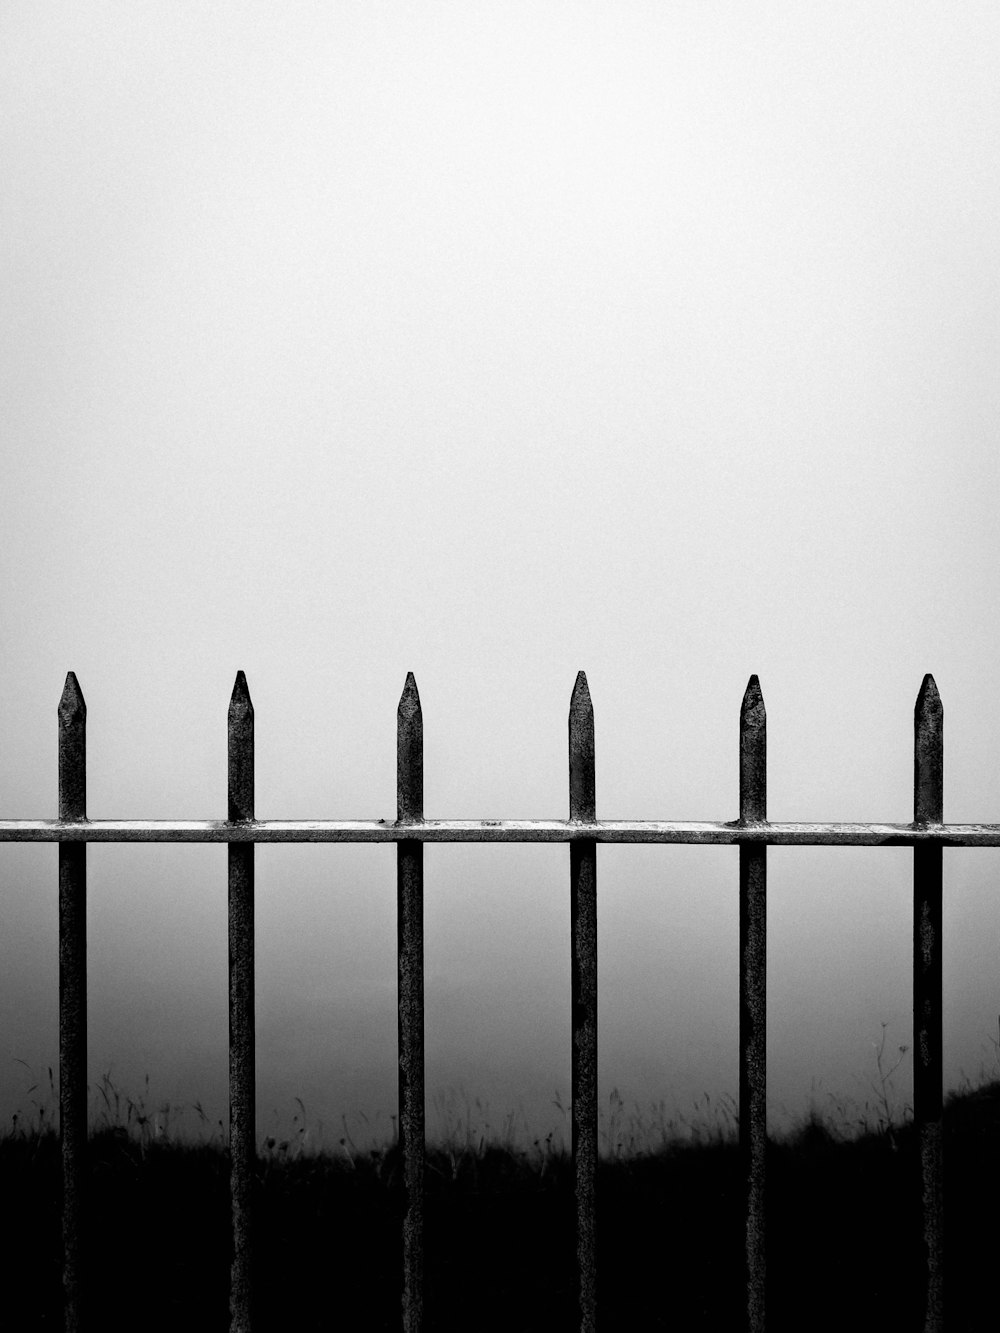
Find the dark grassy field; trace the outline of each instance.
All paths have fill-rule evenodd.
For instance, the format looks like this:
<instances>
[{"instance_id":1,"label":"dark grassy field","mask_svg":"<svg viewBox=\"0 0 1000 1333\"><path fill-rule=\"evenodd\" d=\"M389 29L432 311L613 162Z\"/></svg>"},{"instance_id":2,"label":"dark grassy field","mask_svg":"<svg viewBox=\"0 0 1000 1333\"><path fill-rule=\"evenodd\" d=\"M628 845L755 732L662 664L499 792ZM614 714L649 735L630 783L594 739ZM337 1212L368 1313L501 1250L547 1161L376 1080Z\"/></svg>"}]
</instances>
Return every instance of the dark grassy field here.
<instances>
[{"instance_id":1,"label":"dark grassy field","mask_svg":"<svg viewBox=\"0 0 1000 1333\"><path fill-rule=\"evenodd\" d=\"M847 1134L816 1117L772 1147L769 1171L769 1330L918 1330L921 1326L918 1198L913 1136L908 1126ZM152 1140L143 1130L118 1126L98 1130L91 1143L88 1300L93 1330L225 1330L228 1324L228 1168L223 1146ZM544 1144L525 1150L471 1142L429 1153L426 1207L427 1329L559 1331L575 1328L572 1195L568 1159ZM736 1147L721 1128L694 1141L603 1160L598 1181L600 1326L604 1330L739 1330L741 1309L741 1195ZM400 1285L396 1169L393 1153L308 1155L270 1141L260 1161L256 1275L261 1330L397 1329ZM948 1328L974 1331L996 1328L1000 1218L1000 1082L950 1098L946 1114L946 1215ZM59 1160L55 1135L38 1128L0 1138L4 1279L2 1326L14 1330L60 1328Z\"/></svg>"}]
</instances>

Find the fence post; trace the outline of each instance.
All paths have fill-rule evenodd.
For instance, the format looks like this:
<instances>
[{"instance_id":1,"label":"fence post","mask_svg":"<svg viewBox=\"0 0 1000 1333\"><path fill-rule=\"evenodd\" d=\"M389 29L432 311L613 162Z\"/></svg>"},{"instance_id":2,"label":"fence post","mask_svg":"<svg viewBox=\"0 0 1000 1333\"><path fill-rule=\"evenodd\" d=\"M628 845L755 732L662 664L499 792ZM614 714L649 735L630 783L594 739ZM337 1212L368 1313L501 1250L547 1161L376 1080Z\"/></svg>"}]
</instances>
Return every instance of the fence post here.
<instances>
[{"instance_id":1,"label":"fence post","mask_svg":"<svg viewBox=\"0 0 1000 1333\"><path fill-rule=\"evenodd\" d=\"M250 1333L253 1315L253 1197L256 1156L255 1075L254 843L250 842L228 843L229 1050L231 1198L233 1255L231 1267L230 1302L231 1333ZM254 819L254 712L244 671L238 671L228 711L228 819L231 823Z\"/></svg>"},{"instance_id":2,"label":"fence post","mask_svg":"<svg viewBox=\"0 0 1000 1333\"><path fill-rule=\"evenodd\" d=\"M751 1333L763 1333L765 1326L766 1262L766 1212L765 1207L766 1129L766 844L740 844L740 1037L739 1136L746 1205L746 1248L747 1326ZM752 674L745 691L740 714L740 822L766 821L766 714L758 677Z\"/></svg>"},{"instance_id":3,"label":"fence post","mask_svg":"<svg viewBox=\"0 0 1000 1333\"><path fill-rule=\"evenodd\" d=\"M79 1333L84 1324L82 1288L87 1131L87 1035L86 842L59 843L59 1015L60 1125L63 1183L62 1223L64 1315L66 1333ZM74 673L69 671L58 707L58 803L60 820L86 819L86 704Z\"/></svg>"},{"instance_id":4,"label":"fence post","mask_svg":"<svg viewBox=\"0 0 1000 1333\"><path fill-rule=\"evenodd\" d=\"M572 1044L571 1094L572 1112L572 1153L575 1196L578 1282L581 1333L593 1333L596 1327L596 1179L597 1157L597 969L596 844L594 839L575 839L570 842L572 959L571 966ZM569 714L569 819L589 822L596 819L595 739L593 708L585 672L579 671L572 693Z\"/></svg>"},{"instance_id":5,"label":"fence post","mask_svg":"<svg viewBox=\"0 0 1000 1333\"><path fill-rule=\"evenodd\" d=\"M423 1199L425 1144L423 937L423 844L417 840L400 840L397 845L398 1082L399 1137L403 1172L403 1279L402 1316L404 1333L419 1333L423 1320ZM408 674L397 710L397 819L399 823L423 819L423 736L421 704L413 672Z\"/></svg>"},{"instance_id":6,"label":"fence post","mask_svg":"<svg viewBox=\"0 0 1000 1333\"><path fill-rule=\"evenodd\" d=\"M922 1237L926 1270L925 1333L939 1333L943 1328L943 1169L942 916L942 845L926 843L914 846L913 987L914 1031L914 1117L919 1142L922 1204ZM914 712L914 824L943 823L943 706L933 677L928 673L921 684Z\"/></svg>"}]
</instances>

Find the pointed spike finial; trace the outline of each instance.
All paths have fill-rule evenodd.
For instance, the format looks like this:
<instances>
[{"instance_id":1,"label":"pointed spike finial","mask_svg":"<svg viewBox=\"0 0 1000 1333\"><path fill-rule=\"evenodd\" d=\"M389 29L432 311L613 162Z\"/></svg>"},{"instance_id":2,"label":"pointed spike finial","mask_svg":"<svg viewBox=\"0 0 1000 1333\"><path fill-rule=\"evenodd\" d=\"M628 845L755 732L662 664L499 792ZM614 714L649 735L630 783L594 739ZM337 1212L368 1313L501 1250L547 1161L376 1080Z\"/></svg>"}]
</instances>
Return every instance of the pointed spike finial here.
<instances>
[{"instance_id":1,"label":"pointed spike finial","mask_svg":"<svg viewBox=\"0 0 1000 1333\"><path fill-rule=\"evenodd\" d=\"M77 718L86 718L86 703L74 671L68 671L58 706L58 714L61 720L70 721Z\"/></svg>"},{"instance_id":2,"label":"pointed spike finial","mask_svg":"<svg viewBox=\"0 0 1000 1333\"><path fill-rule=\"evenodd\" d=\"M929 673L924 676L916 701L914 713L914 822L943 822L943 704L933 676Z\"/></svg>"},{"instance_id":3,"label":"pointed spike finial","mask_svg":"<svg viewBox=\"0 0 1000 1333\"><path fill-rule=\"evenodd\" d=\"M413 671L408 671L398 706L398 713L405 713L410 716L420 715L421 709L419 694Z\"/></svg>"},{"instance_id":4,"label":"pointed spike finial","mask_svg":"<svg viewBox=\"0 0 1000 1333\"><path fill-rule=\"evenodd\" d=\"M587 821L596 819L595 734L593 705L585 672L581 670L577 675L571 697L568 722L569 730L569 792L570 819Z\"/></svg>"},{"instance_id":5,"label":"pointed spike finial","mask_svg":"<svg viewBox=\"0 0 1000 1333\"><path fill-rule=\"evenodd\" d=\"M230 716L249 714L252 718L253 712L253 706L244 670L238 670L231 696L229 708Z\"/></svg>"},{"instance_id":6,"label":"pointed spike finial","mask_svg":"<svg viewBox=\"0 0 1000 1333\"><path fill-rule=\"evenodd\" d=\"M423 733L421 704L414 675L411 670L407 675L397 710L397 820L421 820L423 816Z\"/></svg>"},{"instance_id":7,"label":"pointed spike finial","mask_svg":"<svg viewBox=\"0 0 1000 1333\"><path fill-rule=\"evenodd\" d=\"M750 676L743 698L741 708L741 724L746 727L756 728L766 724L766 712L758 675L755 673Z\"/></svg>"},{"instance_id":8,"label":"pointed spike finial","mask_svg":"<svg viewBox=\"0 0 1000 1333\"><path fill-rule=\"evenodd\" d=\"M592 711L593 706L585 671L581 670L577 674L571 696L570 709L584 709Z\"/></svg>"},{"instance_id":9,"label":"pointed spike finial","mask_svg":"<svg viewBox=\"0 0 1000 1333\"><path fill-rule=\"evenodd\" d=\"M58 805L60 819L86 819L86 704L75 673L69 671L57 709L58 725Z\"/></svg>"},{"instance_id":10,"label":"pointed spike finial","mask_svg":"<svg viewBox=\"0 0 1000 1333\"><path fill-rule=\"evenodd\" d=\"M740 713L740 795L740 820L755 822L766 820L766 712L758 675L751 674L743 698Z\"/></svg>"},{"instance_id":11,"label":"pointed spike finial","mask_svg":"<svg viewBox=\"0 0 1000 1333\"><path fill-rule=\"evenodd\" d=\"M255 796L255 727L254 712L244 672L240 670L237 674L229 706L227 731L228 771L228 820L253 820Z\"/></svg>"},{"instance_id":12,"label":"pointed spike finial","mask_svg":"<svg viewBox=\"0 0 1000 1333\"><path fill-rule=\"evenodd\" d=\"M935 712L943 714L943 706L936 682L932 674L927 672L924 677L917 695L916 706L917 713L928 714Z\"/></svg>"}]
</instances>

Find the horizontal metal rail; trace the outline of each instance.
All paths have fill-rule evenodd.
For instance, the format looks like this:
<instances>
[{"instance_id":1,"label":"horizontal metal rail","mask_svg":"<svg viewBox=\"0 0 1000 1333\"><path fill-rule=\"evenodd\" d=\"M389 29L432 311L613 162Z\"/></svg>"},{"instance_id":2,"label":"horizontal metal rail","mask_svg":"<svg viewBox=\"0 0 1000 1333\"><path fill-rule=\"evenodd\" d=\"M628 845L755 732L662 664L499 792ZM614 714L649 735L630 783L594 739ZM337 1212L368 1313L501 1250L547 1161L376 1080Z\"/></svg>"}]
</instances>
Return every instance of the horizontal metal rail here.
<instances>
[{"instance_id":1,"label":"horizontal metal rail","mask_svg":"<svg viewBox=\"0 0 1000 1333\"><path fill-rule=\"evenodd\" d=\"M589 840L607 844L660 844L813 846L887 846L1000 847L1000 824L752 822L645 821L641 820L422 820L409 822L358 820L244 820L239 822L183 820L0 820L0 842L177 843L398 843L402 842L565 843Z\"/></svg>"}]
</instances>

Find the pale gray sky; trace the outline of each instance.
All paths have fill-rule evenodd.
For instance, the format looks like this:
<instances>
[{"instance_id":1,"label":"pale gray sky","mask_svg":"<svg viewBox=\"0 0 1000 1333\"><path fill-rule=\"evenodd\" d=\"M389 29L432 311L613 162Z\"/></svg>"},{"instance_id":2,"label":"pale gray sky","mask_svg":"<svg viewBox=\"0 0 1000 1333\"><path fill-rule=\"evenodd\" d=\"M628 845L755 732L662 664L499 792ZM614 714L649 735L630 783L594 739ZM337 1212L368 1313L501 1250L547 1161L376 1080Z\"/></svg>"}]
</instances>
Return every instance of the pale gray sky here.
<instances>
[{"instance_id":1,"label":"pale gray sky","mask_svg":"<svg viewBox=\"0 0 1000 1333\"><path fill-rule=\"evenodd\" d=\"M55 708L67 669L76 670L89 706L90 815L205 818L225 814L225 713L236 668L246 669L257 713L257 812L264 817L393 817L396 700L411 668L424 701L426 812L435 817L544 817L566 812L566 712L576 670L587 670L596 710L599 813L609 817L730 818L736 814L736 722L747 675L759 672L769 715L770 814L776 819L910 818L913 702L924 671L934 671L946 712L946 818L996 821L1000 802L995 596L998 568L1000 14L993 4L867 3L159 3L9 3L0 18L2 564L0 810L11 818L55 813ZM291 1113L298 1095L315 1118L394 1109L394 863L391 849L269 848L258 851L260 1124ZM428 1095L457 1089L538 1118L569 1079L567 850L433 847L426 852ZM736 1089L736 851L607 848L599 856L602 1093L680 1105ZM220 848L93 848L90 852L91 1072L222 1108L225 1072L225 852ZM909 1042L909 855L904 851L772 851L769 960L772 1112L806 1103L811 1087L862 1096L883 1020L893 1042ZM0 1110L7 1113L56 1048L55 848L0 848ZM988 1060L1000 1006L998 858L959 851L946 858L946 1064L950 1080Z\"/></svg>"}]
</instances>

